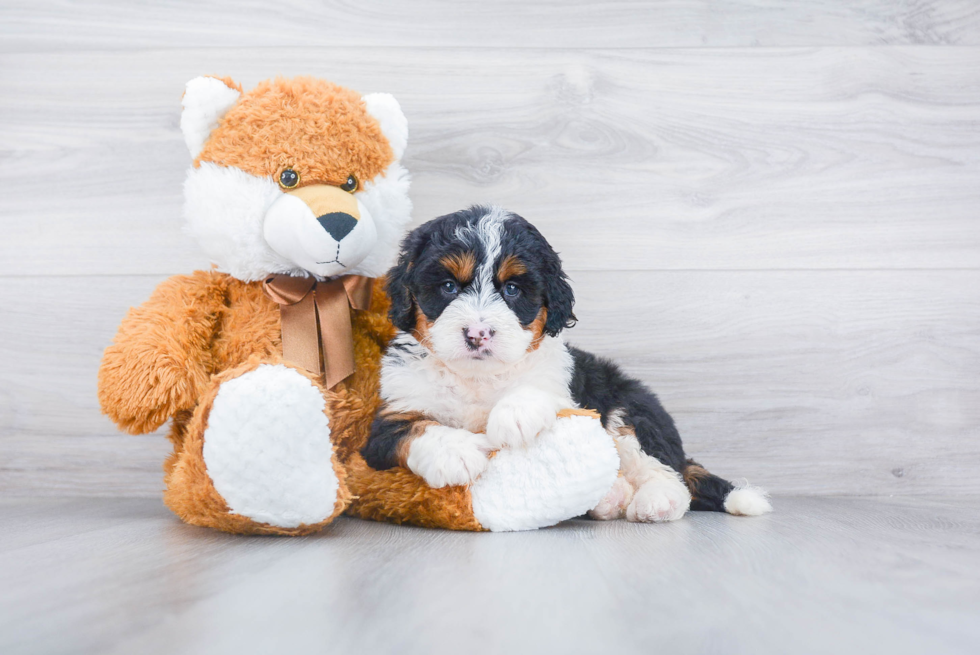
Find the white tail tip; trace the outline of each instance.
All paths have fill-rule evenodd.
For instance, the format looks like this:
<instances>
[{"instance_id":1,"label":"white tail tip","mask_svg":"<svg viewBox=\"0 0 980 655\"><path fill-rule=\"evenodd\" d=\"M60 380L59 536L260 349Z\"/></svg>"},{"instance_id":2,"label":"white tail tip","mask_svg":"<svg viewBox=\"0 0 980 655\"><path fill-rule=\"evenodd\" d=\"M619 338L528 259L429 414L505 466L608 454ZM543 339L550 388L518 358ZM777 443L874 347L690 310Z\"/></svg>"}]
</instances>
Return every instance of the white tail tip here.
<instances>
[{"instance_id":1,"label":"white tail tip","mask_svg":"<svg viewBox=\"0 0 980 655\"><path fill-rule=\"evenodd\" d=\"M768 513L773 510L766 491L759 487L745 486L734 489L725 499L724 506L726 512L733 515L746 516L756 516Z\"/></svg>"}]
</instances>

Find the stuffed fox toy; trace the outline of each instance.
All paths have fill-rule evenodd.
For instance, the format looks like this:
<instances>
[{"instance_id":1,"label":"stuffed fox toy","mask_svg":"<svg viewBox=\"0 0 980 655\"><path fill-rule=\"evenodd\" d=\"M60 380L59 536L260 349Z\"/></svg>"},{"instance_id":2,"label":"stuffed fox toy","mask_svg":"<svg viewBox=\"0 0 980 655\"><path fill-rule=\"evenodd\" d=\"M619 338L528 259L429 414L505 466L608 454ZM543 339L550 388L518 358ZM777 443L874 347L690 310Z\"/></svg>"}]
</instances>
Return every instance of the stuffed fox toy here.
<instances>
[{"instance_id":1,"label":"stuffed fox toy","mask_svg":"<svg viewBox=\"0 0 980 655\"><path fill-rule=\"evenodd\" d=\"M453 529L500 530L539 528L584 513L599 501L614 482L618 465L615 449L596 419L580 416L562 417L536 452L500 453L473 487L430 488L407 469L371 470L360 455L378 405L380 355L395 331L387 317L388 301L376 279L395 261L401 236L410 219L409 178L400 161L407 142L407 122L396 100L388 94L365 95L313 78L266 80L247 93L229 78L199 77L186 84L180 126L193 159L184 187L186 229L214 261L214 269L166 279L143 305L129 311L104 357L99 374L99 397L104 413L133 435L154 431L169 420L173 452L164 465L166 505L186 522L236 533L307 534L321 529L343 511L358 517Z\"/></svg>"}]
</instances>

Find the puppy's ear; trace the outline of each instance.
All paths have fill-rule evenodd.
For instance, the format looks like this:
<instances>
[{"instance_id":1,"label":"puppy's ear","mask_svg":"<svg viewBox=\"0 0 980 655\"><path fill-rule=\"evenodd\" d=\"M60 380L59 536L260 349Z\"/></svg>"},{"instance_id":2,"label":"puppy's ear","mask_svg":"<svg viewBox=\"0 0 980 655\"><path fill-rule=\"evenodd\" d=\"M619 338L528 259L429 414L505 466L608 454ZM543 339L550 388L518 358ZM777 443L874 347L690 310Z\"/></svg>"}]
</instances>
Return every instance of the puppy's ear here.
<instances>
[{"instance_id":1,"label":"puppy's ear","mask_svg":"<svg viewBox=\"0 0 980 655\"><path fill-rule=\"evenodd\" d=\"M544 330L548 335L554 337L563 329L573 327L577 320L573 312L574 295L565 275L559 270L558 274L550 277L546 288L548 312Z\"/></svg>"},{"instance_id":2,"label":"puppy's ear","mask_svg":"<svg viewBox=\"0 0 980 655\"><path fill-rule=\"evenodd\" d=\"M385 284L385 289L390 299L389 318L397 329L408 332L415 326L415 312L414 303L409 286L409 281L411 262L404 251L395 266L388 271Z\"/></svg>"},{"instance_id":3,"label":"puppy's ear","mask_svg":"<svg viewBox=\"0 0 980 655\"><path fill-rule=\"evenodd\" d=\"M413 267L426 241L423 237L424 230L418 229L408 235L402 243L401 250L396 265L388 271L385 284L385 289L390 299L389 318L398 329L407 332L411 331L416 325L416 310L414 298L412 292Z\"/></svg>"},{"instance_id":4,"label":"puppy's ear","mask_svg":"<svg viewBox=\"0 0 980 655\"><path fill-rule=\"evenodd\" d=\"M573 312L574 296L572 289L562 268L559 256L548 246L549 255L545 257L546 283L546 302L548 313L544 331L550 336L554 337L563 329L573 327L577 320Z\"/></svg>"}]
</instances>

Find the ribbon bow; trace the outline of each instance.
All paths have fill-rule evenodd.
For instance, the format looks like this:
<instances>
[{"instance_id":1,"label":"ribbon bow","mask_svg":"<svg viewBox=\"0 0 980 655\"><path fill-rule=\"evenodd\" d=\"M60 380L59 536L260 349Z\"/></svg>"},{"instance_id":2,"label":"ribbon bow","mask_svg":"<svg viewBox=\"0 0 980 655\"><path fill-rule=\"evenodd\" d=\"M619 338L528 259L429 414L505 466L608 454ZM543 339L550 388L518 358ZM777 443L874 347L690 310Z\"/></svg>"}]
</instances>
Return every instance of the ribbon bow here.
<instances>
[{"instance_id":1,"label":"ribbon bow","mask_svg":"<svg viewBox=\"0 0 980 655\"><path fill-rule=\"evenodd\" d=\"M370 309L373 279L355 275L319 282L313 277L303 278L277 274L266 279L263 284L264 293L280 306L283 358L317 375L323 375L327 388L331 388L351 375L355 369L353 338L350 307L361 310Z\"/></svg>"}]
</instances>

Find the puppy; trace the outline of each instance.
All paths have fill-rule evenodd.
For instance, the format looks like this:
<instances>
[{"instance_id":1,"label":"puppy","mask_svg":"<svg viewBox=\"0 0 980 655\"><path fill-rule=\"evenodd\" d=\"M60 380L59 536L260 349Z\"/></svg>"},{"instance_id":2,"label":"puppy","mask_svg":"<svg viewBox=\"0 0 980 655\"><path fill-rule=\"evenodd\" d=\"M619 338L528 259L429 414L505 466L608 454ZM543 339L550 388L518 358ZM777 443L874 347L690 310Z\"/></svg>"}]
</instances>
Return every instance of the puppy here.
<instances>
[{"instance_id":1,"label":"puppy","mask_svg":"<svg viewBox=\"0 0 980 655\"><path fill-rule=\"evenodd\" d=\"M613 436L621 459L620 477L600 504L589 513L593 518L653 522L677 520L689 509L756 515L772 510L764 491L750 487L737 488L686 457L675 424L656 398L642 383L625 375L615 364L565 344L560 333L574 324L573 295L557 254L538 231L521 217L496 207L477 206L429 221L406 236L398 262L387 276L391 320L400 331L390 344L382 363L381 395L384 402L362 453L368 465L380 470L402 465L434 487L469 484L486 468L490 451L524 446L553 424L560 409L587 408L600 412L603 427Z\"/></svg>"}]
</instances>

